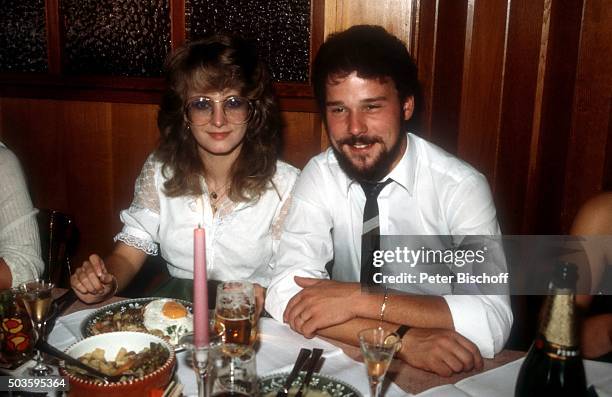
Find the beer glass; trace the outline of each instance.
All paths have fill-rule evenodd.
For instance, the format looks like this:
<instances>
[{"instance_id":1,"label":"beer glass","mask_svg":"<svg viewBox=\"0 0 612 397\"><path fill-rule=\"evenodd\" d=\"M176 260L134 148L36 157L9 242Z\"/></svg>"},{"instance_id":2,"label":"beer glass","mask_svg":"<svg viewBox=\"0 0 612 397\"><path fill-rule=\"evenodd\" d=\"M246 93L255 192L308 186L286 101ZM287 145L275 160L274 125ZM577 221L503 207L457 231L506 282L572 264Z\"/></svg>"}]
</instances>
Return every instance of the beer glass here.
<instances>
[{"instance_id":1,"label":"beer glass","mask_svg":"<svg viewBox=\"0 0 612 397\"><path fill-rule=\"evenodd\" d=\"M227 281L219 284L217 290L215 314L215 321L223 326L225 330L224 342L229 343L253 346L257 337L257 325L255 321L256 307L253 284L245 281Z\"/></svg>"},{"instance_id":2,"label":"beer glass","mask_svg":"<svg viewBox=\"0 0 612 397\"><path fill-rule=\"evenodd\" d=\"M258 385L256 369L255 351L252 347L243 345L233 344L221 344L212 347L210 351L210 383L209 388L212 397L245 397L258 395Z\"/></svg>"},{"instance_id":3,"label":"beer glass","mask_svg":"<svg viewBox=\"0 0 612 397\"><path fill-rule=\"evenodd\" d=\"M45 341L45 328L48 314L50 310L52 302L52 294L53 284L43 280L31 280L20 285L21 298L24 305L36 330L36 335L37 341L41 339ZM40 352L37 348L36 353L36 365L30 369L31 376L46 376L50 374L53 369L44 363Z\"/></svg>"}]
</instances>

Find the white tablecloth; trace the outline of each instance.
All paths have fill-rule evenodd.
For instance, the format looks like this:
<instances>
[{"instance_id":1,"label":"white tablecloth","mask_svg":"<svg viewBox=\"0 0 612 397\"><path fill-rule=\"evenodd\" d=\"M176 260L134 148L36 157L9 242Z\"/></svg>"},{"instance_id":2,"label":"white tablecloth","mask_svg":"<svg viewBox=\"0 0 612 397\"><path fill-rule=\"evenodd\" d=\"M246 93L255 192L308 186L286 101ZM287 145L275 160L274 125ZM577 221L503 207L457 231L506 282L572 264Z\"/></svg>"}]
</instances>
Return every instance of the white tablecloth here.
<instances>
[{"instance_id":1,"label":"white tablecloth","mask_svg":"<svg viewBox=\"0 0 612 397\"><path fill-rule=\"evenodd\" d=\"M369 390L365 366L344 354L341 349L319 338L307 339L293 331L287 326L268 318L261 318L259 325L259 335L260 341L256 358L257 371L259 376L263 376L275 373L290 371L301 347L311 348L317 347L324 350L324 360L320 373L332 376L354 386L365 396L369 396ZM74 343L81 339L80 326L82 320L94 310L83 310L58 319L54 328L48 338L48 342L59 349L64 350ZM197 394L195 373L186 363L186 352L182 352L177 355L178 366L177 375L181 383L185 386L184 395L191 396ZM385 396L389 397L409 395L392 382L388 387Z\"/></svg>"}]
</instances>

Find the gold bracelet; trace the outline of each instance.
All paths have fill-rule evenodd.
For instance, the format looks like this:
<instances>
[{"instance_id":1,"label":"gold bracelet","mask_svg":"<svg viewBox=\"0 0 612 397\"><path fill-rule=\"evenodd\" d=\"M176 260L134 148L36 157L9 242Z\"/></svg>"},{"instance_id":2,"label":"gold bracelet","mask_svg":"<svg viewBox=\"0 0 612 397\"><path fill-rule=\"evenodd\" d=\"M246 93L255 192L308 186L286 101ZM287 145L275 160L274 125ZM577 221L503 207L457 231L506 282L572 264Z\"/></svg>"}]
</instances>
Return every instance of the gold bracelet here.
<instances>
[{"instance_id":1,"label":"gold bracelet","mask_svg":"<svg viewBox=\"0 0 612 397\"><path fill-rule=\"evenodd\" d=\"M384 297L383 298L383 302L381 306L380 315L380 322L382 323L384 320L384 315L388 299L388 291L385 287Z\"/></svg>"},{"instance_id":2,"label":"gold bracelet","mask_svg":"<svg viewBox=\"0 0 612 397\"><path fill-rule=\"evenodd\" d=\"M112 284L114 285L112 291L108 291L110 292L105 296L105 299L108 299L112 297L117 293L118 289L118 282L115 276L111 274L111 275L113 279Z\"/></svg>"}]
</instances>

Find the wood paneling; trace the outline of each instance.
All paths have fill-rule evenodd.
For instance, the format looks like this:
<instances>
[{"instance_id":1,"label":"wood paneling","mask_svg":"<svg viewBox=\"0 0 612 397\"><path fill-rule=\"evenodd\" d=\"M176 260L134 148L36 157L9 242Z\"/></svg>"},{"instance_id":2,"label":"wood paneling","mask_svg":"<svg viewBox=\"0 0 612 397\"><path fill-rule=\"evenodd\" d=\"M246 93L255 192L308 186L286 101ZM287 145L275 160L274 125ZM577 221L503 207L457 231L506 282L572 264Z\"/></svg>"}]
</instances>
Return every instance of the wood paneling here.
<instances>
[{"instance_id":1,"label":"wood paneling","mask_svg":"<svg viewBox=\"0 0 612 397\"><path fill-rule=\"evenodd\" d=\"M500 124L503 69L504 71L506 22L508 2L498 1L475 0L468 2L468 22L466 28L462 96L458 145L458 152L461 157L472 164L489 178L489 182L494 185L497 148Z\"/></svg>"},{"instance_id":2,"label":"wood paneling","mask_svg":"<svg viewBox=\"0 0 612 397\"><path fill-rule=\"evenodd\" d=\"M544 10L544 1L518 0L510 4L504 74L502 79L503 89L499 123L499 146L496 162L494 189L496 198L503 210L499 213L500 221L505 230L521 231L523 218L525 206L530 175L528 172L531 161L535 165L537 161L536 152L532 150L532 142L536 147L539 136L539 122L534 121L540 117L541 97L538 93L538 81L540 70L544 68L548 33L548 23L549 9Z\"/></svg>"},{"instance_id":3,"label":"wood paneling","mask_svg":"<svg viewBox=\"0 0 612 397\"><path fill-rule=\"evenodd\" d=\"M283 117L285 124L285 128L283 136L283 144L281 156L284 160L299 168L303 168L304 166L312 156L320 151L321 145L321 120L317 113L300 113L293 112L289 113L283 113Z\"/></svg>"}]
</instances>

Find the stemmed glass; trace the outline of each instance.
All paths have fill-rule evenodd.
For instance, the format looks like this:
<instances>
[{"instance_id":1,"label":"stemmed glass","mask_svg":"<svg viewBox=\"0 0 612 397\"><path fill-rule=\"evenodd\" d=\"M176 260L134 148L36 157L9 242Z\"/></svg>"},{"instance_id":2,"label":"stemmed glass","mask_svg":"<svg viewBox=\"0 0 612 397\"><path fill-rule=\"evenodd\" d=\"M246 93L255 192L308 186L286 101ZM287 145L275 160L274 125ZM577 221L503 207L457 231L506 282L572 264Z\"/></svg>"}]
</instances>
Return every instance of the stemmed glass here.
<instances>
[{"instance_id":1,"label":"stemmed glass","mask_svg":"<svg viewBox=\"0 0 612 397\"><path fill-rule=\"evenodd\" d=\"M219 284L217 290L217 295L215 311L215 319L218 324L223 324L225 331L225 335L224 342L244 345L253 346L256 340L257 334L257 324L255 320L256 307L254 293L254 288L253 284L245 281L227 281Z\"/></svg>"},{"instance_id":2,"label":"stemmed glass","mask_svg":"<svg viewBox=\"0 0 612 397\"><path fill-rule=\"evenodd\" d=\"M37 341L46 339L45 330L46 320L52 304L52 291L54 284L41 279L36 279L24 283L19 286L23 303L29 315L35 329L36 337ZM48 376L52 371L51 367L44 363L40 351L36 348L36 365L29 370L31 376Z\"/></svg>"},{"instance_id":3,"label":"stemmed glass","mask_svg":"<svg viewBox=\"0 0 612 397\"><path fill-rule=\"evenodd\" d=\"M398 348L400 339L398 335L380 328L371 328L360 331L358 335L361 349L366 364L368 377L370 386L370 393L372 397L378 397L381 395L382 385L387 371L393 357Z\"/></svg>"}]
</instances>

